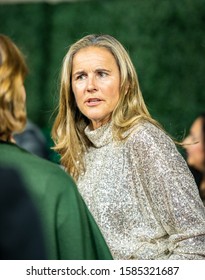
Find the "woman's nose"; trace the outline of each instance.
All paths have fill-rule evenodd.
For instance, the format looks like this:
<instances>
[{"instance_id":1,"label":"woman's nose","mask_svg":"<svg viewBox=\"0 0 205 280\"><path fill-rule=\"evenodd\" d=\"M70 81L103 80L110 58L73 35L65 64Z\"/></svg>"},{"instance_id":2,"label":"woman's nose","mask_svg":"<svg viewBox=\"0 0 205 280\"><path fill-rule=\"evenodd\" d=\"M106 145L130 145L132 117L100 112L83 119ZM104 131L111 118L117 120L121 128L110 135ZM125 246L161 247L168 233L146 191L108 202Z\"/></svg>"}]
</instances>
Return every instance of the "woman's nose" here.
<instances>
[{"instance_id":1,"label":"woman's nose","mask_svg":"<svg viewBox=\"0 0 205 280\"><path fill-rule=\"evenodd\" d=\"M186 151L189 149L190 143L190 137L188 134L187 138L186 136L182 142L183 146Z\"/></svg>"},{"instance_id":2,"label":"woman's nose","mask_svg":"<svg viewBox=\"0 0 205 280\"><path fill-rule=\"evenodd\" d=\"M189 134L183 141L183 143L182 141L183 146L187 152L191 149L190 148L194 147L193 146L193 141L191 140L192 138Z\"/></svg>"},{"instance_id":3,"label":"woman's nose","mask_svg":"<svg viewBox=\"0 0 205 280\"><path fill-rule=\"evenodd\" d=\"M87 89L89 92L96 91L97 90L96 81L94 75L91 75L89 76L87 82L88 80L87 85Z\"/></svg>"},{"instance_id":4,"label":"woman's nose","mask_svg":"<svg viewBox=\"0 0 205 280\"><path fill-rule=\"evenodd\" d=\"M187 137L185 137L182 143L182 144L186 145L188 141L189 137L188 135Z\"/></svg>"}]
</instances>

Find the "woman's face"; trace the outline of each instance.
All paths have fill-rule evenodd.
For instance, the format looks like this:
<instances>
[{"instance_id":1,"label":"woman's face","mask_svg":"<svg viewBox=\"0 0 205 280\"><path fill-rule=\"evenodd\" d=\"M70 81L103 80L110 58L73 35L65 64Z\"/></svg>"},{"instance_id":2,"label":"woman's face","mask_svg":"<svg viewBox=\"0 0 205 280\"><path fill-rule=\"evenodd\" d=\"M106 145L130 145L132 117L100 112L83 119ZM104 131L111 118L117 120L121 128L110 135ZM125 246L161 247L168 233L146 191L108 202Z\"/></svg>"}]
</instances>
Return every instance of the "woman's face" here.
<instances>
[{"instance_id":1,"label":"woman's face","mask_svg":"<svg viewBox=\"0 0 205 280\"><path fill-rule=\"evenodd\" d=\"M190 129L189 135L186 137L184 141L185 147L187 154L187 163L195 168L200 171L203 171L204 169L204 159L205 161L204 154L203 138L202 125L202 120L200 117L195 120Z\"/></svg>"},{"instance_id":2,"label":"woman's face","mask_svg":"<svg viewBox=\"0 0 205 280\"><path fill-rule=\"evenodd\" d=\"M72 72L72 87L77 105L82 114L86 116L90 120L92 125L92 129L96 129L109 121L112 113L116 106L118 102L120 94L120 74L118 66L114 57L106 48L91 46L82 49L76 53L73 59Z\"/></svg>"}]
</instances>

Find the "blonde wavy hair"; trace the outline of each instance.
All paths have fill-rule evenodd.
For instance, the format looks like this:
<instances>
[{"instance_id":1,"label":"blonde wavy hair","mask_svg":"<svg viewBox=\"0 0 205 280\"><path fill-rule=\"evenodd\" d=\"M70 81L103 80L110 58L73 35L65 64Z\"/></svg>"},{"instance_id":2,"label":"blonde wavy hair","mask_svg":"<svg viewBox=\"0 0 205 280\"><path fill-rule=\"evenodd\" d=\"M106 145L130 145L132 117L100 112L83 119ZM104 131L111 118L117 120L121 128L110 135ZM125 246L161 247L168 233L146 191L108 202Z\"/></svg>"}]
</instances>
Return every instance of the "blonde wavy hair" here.
<instances>
[{"instance_id":1,"label":"blonde wavy hair","mask_svg":"<svg viewBox=\"0 0 205 280\"><path fill-rule=\"evenodd\" d=\"M10 38L4 35L0 34L0 139L8 142L13 132L21 132L25 126L26 122L25 97L23 97L17 82L21 78L23 82L28 71L23 55L16 45L12 42Z\"/></svg>"},{"instance_id":2,"label":"blonde wavy hair","mask_svg":"<svg viewBox=\"0 0 205 280\"><path fill-rule=\"evenodd\" d=\"M92 145L86 136L84 132L85 127L90 123L89 119L80 112L76 104L71 82L73 58L77 52L83 48L91 46L102 48L106 48L114 57L119 68L121 84L120 87L120 97L117 105L112 114L113 134L113 138L117 141L122 141L125 137L124 132L128 131L131 127L140 122L146 120L160 127L160 126L150 115L146 106L140 89L136 72L132 62L127 52L120 42L111 36L109 35L102 35L92 34L84 37L72 45L70 47L64 58L61 72L60 95L57 115L52 130L52 137L56 147L52 148L57 151L61 156L61 163L70 174L77 180L81 172L85 171L83 156L88 147Z\"/></svg>"}]
</instances>

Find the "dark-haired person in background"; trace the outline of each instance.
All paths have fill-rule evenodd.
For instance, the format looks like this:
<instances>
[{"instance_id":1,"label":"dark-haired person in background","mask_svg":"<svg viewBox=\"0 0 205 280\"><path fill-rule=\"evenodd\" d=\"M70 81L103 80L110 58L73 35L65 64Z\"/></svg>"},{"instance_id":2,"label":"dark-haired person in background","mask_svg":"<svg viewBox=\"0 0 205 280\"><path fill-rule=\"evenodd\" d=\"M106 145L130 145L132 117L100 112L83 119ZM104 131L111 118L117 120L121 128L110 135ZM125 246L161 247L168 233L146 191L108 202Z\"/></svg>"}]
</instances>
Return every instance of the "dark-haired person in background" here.
<instances>
[{"instance_id":1,"label":"dark-haired person in background","mask_svg":"<svg viewBox=\"0 0 205 280\"><path fill-rule=\"evenodd\" d=\"M34 154L38 156L49 160L49 149L48 144L46 138L40 128L32 121L27 119L27 122L24 130L20 133L14 134L14 138L17 145Z\"/></svg>"},{"instance_id":2,"label":"dark-haired person in background","mask_svg":"<svg viewBox=\"0 0 205 280\"><path fill-rule=\"evenodd\" d=\"M186 150L186 159L191 171L192 171L194 177L198 186L200 195L204 204L205 204L205 112L203 112L196 117L191 126L190 129L188 136L185 138L184 143L184 147Z\"/></svg>"}]
</instances>

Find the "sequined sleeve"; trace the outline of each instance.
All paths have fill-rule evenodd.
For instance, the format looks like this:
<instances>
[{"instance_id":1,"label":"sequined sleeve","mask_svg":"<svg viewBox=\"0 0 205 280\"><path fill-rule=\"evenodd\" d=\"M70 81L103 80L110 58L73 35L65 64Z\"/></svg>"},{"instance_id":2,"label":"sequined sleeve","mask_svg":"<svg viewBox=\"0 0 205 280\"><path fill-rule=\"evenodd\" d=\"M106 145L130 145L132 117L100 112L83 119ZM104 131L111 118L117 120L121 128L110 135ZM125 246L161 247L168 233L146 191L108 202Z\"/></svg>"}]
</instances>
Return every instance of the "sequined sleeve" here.
<instances>
[{"instance_id":1,"label":"sequined sleeve","mask_svg":"<svg viewBox=\"0 0 205 280\"><path fill-rule=\"evenodd\" d=\"M154 214L161 225L167 232L169 243L169 259L205 259L205 209L199 196L197 187L184 159L178 151L172 140L162 131L152 125L148 125L139 129L130 137L130 141L133 141L133 151L136 170L149 200Z\"/></svg>"}]
</instances>

